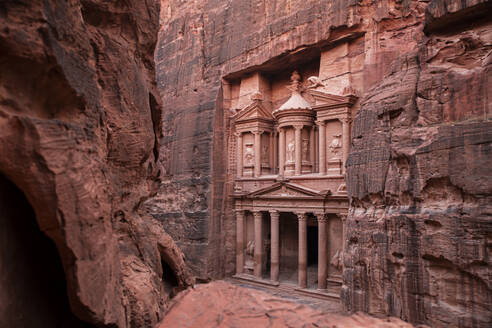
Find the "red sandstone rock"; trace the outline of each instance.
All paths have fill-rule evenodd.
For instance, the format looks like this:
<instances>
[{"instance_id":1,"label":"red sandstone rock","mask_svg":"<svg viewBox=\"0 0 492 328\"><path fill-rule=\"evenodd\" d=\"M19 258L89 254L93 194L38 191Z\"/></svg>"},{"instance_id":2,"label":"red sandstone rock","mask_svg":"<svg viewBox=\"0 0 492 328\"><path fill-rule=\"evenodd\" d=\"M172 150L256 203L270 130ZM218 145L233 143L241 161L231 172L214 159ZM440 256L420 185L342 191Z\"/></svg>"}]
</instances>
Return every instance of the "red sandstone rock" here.
<instances>
[{"instance_id":1,"label":"red sandstone rock","mask_svg":"<svg viewBox=\"0 0 492 328\"><path fill-rule=\"evenodd\" d=\"M350 316L346 316L323 313L306 306L273 296L263 292L232 285L223 281L219 281L197 286L180 294L173 300L169 311L165 316L159 327L200 327L204 328L221 327L336 327L340 328L371 327L411 327L413 326L396 318L377 319L361 313Z\"/></svg>"},{"instance_id":2,"label":"red sandstone rock","mask_svg":"<svg viewBox=\"0 0 492 328\"><path fill-rule=\"evenodd\" d=\"M0 172L21 189L34 209L40 229L54 241L60 254L65 272L72 311L80 318L93 324L123 327L150 327L158 321L168 298L162 280L161 257L174 272L181 287L191 283L181 252L172 240L140 207L143 200L152 195L157 177L156 159L160 134L159 120L161 108L155 85L153 55L158 29L159 2L155 1L133 1L115 2L84 0L56 1L26 1L2 1L0 11ZM2 314L23 307L18 305L43 296L35 294L24 297L20 290L18 296L2 301ZM32 318L35 313L18 313L19 318ZM24 326L28 323L19 319L15 326ZM9 270L9 263L1 263L2 270ZM0 326L9 325L0 317ZM2 280L1 284L12 283Z\"/></svg>"}]
</instances>

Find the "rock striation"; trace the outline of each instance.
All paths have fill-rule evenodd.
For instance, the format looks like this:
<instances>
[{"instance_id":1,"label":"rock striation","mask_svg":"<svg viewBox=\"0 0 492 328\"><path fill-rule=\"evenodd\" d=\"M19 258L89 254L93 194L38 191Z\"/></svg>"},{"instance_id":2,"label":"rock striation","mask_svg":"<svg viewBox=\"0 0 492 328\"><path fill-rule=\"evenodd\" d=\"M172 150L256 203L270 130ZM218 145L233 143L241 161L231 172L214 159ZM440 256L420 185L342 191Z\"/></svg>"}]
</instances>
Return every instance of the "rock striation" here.
<instances>
[{"instance_id":1,"label":"rock striation","mask_svg":"<svg viewBox=\"0 0 492 328\"><path fill-rule=\"evenodd\" d=\"M414 49L395 58L388 72L364 94L352 131L352 148L347 167L347 187L352 203L348 218L344 276L343 301L349 310L361 310L376 314L392 314L414 323L425 323L435 327L487 327L492 323L491 308L492 302L490 250L492 178L486 164L492 158L491 143L490 69L492 25L475 14L479 7L451 1L432 1L427 8L423 27L427 34L419 39ZM449 25L451 21L462 23Z\"/></svg>"},{"instance_id":2,"label":"rock striation","mask_svg":"<svg viewBox=\"0 0 492 328\"><path fill-rule=\"evenodd\" d=\"M191 284L191 277L184 263L184 257L171 238L142 208L141 204L154 193L158 177L156 161L159 151L161 103L156 87L153 56L158 30L159 1L123 1L115 2L84 0L58 1L20 1L0 2L0 173L20 189L33 209L39 229L53 241L62 263L72 312L83 321L99 326L136 327L151 327L160 320L169 296L164 281L171 279L177 288ZM31 300L46 300L46 295L36 293L36 288L26 291L35 281L20 286L15 297L1 301L0 326L10 326L13 311L19 320L14 326L45 326L30 309ZM9 285L18 285L13 279L23 276L16 266L2 262L0 291ZM8 231L9 238L2 239L2 252L28 257L18 252L23 236L16 236L13 229ZM0 214L28 224L24 209L15 207L17 203L2 197L2 205L11 209ZM3 178L1 188L10 188ZM8 222L3 226L10 230Z\"/></svg>"}]
</instances>

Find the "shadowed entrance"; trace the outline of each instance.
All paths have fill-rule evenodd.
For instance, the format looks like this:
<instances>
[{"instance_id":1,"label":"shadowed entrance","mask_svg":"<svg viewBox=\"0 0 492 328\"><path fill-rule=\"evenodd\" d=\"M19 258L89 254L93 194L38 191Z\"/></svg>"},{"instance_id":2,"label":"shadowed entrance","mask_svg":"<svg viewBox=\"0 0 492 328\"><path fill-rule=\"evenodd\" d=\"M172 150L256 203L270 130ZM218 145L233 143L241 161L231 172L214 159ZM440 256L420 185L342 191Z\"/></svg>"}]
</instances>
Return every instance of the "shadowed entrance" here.
<instances>
[{"instance_id":1,"label":"shadowed entrance","mask_svg":"<svg viewBox=\"0 0 492 328\"><path fill-rule=\"evenodd\" d=\"M71 313L68 301L65 276L58 252L54 244L39 228L33 210L22 192L0 173L0 319L0 327L19 327L42 328L46 327L61 328L68 328L93 327L90 325L82 322Z\"/></svg>"}]
</instances>

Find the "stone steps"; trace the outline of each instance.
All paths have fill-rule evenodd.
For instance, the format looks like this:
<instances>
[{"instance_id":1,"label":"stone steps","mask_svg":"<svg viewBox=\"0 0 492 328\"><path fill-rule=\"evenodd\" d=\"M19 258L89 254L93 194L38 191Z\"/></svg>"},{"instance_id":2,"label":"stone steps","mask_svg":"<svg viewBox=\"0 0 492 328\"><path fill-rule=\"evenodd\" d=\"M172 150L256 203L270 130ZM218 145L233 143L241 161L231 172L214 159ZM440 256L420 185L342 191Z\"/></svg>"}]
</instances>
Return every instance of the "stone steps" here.
<instances>
[{"instance_id":1,"label":"stone steps","mask_svg":"<svg viewBox=\"0 0 492 328\"><path fill-rule=\"evenodd\" d=\"M333 279L328 279L328 287L326 290L322 290L310 288L299 288L296 284L285 282L280 283L265 279L261 279L251 275L247 274L237 274L232 277L232 279L237 281L270 289L273 291L282 291L288 293L296 293L296 294L308 296L320 299L331 300L340 300L341 280Z\"/></svg>"}]
</instances>

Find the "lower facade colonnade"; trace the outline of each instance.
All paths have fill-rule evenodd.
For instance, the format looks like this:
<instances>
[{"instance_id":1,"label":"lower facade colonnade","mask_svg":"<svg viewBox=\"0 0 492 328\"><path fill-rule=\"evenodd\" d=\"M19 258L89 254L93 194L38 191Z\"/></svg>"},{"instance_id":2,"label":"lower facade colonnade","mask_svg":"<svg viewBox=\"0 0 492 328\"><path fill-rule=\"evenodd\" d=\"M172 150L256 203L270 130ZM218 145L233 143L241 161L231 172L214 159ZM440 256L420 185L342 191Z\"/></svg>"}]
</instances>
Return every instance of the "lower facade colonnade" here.
<instances>
[{"instance_id":1,"label":"lower facade colonnade","mask_svg":"<svg viewBox=\"0 0 492 328\"><path fill-rule=\"evenodd\" d=\"M294 284L294 275L297 275L297 289L316 289L321 292L326 291L330 280L336 278L336 272L330 272L330 259L335 251L334 242L331 238L330 218L335 219L342 217L339 213L288 212L280 211L276 209L268 210L241 209L235 211L237 227L236 275L249 274L251 278L263 281L269 279L274 285L282 282ZM249 268L245 263L245 257L249 257L252 264ZM337 257L342 248L342 244L336 250ZM291 269L294 264L297 264L297 269ZM297 258L297 263L293 261ZM335 236L334 239L340 238Z\"/></svg>"}]
</instances>

